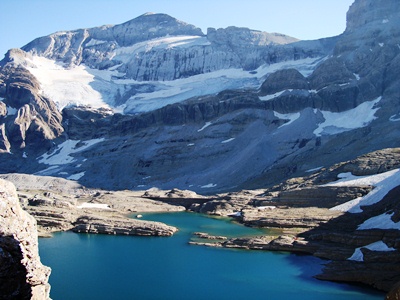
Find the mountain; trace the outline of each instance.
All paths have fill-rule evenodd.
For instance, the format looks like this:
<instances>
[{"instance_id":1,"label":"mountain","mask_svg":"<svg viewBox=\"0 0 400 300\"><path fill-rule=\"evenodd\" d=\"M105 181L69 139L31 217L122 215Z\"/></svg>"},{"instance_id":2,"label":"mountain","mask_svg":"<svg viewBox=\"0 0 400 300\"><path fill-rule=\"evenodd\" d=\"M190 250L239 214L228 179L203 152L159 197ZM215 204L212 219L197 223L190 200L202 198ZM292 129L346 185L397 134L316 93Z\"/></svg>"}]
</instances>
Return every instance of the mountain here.
<instances>
[{"instance_id":1,"label":"mountain","mask_svg":"<svg viewBox=\"0 0 400 300\"><path fill-rule=\"evenodd\" d=\"M301 251L331 260L320 279L365 283L388 291L399 278L399 226L398 185L400 118L399 94L400 86L400 3L396 0L355 0L347 14L347 26L342 35L314 41L300 41L288 36L242 28L208 29L205 35L200 29L163 14L146 14L123 24L56 33L36 39L20 49L11 49L0 63L0 173L23 173L68 178L88 188L115 190L146 190L147 198L167 201L191 198L190 209L203 213L235 215L240 222L252 226L304 228L292 236L278 239L233 239L223 243L228 247ZM150 187L168 190L174 188L212 195L193 197L193 193L175 189L165 194ZM55 213L51 199L47 196L52 218L65 217Z\"/></svg>"},{"instance_id":2,"label":"mountain","mask_svg":"<svg viewBox=\"0 0 400 300\"><path fill-rule=\"evenodd\" d=\"M20 49L12 49L0 63L0 124L1 173L17 172L57 176L76 180L87 186L111 189L147 189L151 187L189 189L203 194L273 185L291 177L303 176L317 169L379 149L398 146L400 112L398 104L400 39L398 22L399 4L395 1L356 0L348 11L346 31L340 36L313 41L299 41L291 37L243 28L208 29L206 35L198 28L163 14L145 14L123 24L56 33L36 39Z\"/></svg>"}]
</instances>

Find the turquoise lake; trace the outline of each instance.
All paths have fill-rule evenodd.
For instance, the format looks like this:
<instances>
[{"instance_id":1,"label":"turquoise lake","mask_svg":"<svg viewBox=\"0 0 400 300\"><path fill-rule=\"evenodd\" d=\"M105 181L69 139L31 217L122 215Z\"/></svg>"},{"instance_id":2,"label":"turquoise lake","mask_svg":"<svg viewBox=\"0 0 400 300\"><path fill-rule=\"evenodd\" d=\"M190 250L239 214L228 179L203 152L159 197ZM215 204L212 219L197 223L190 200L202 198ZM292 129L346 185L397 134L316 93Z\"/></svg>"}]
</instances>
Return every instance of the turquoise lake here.
<instances>
[{"instance_id":1,"label":"turquoise lake","mask_svg":"<svg viewBox=\"0 0 400 300\"><path fill-rule=\"evenodd\" d=\"M324 261L314 257L275 252L222 249L188 245L193 232L199 231L217 235L249 235L262 234L259 230L238 225L224 219L217 219L197 214L187 213L144 214L144 219L161 221L179 228L179 232L172 237L139 237L77 234L70 232L56 233L53 238L40 238L39 243L40 255L43 263L53 269L50 277L51 291L50 297L55 300L68 299L209 299L322 299L384 299L384 294L365 288L316 280L312 276L320 272Z\"/></svg>"}]
</instances>

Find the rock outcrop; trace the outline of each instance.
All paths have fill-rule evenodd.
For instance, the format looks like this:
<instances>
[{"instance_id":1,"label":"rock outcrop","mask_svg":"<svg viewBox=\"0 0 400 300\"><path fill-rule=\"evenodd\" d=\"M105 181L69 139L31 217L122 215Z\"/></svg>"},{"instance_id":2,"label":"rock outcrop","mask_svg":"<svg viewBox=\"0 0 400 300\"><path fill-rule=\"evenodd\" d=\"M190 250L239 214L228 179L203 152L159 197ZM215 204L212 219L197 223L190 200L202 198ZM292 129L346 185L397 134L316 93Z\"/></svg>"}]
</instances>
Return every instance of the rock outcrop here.
<instances>
[{"instance_id":1,"label":"rock outcrop","mask_svg":"<svg viewBox=\"0 0 400 300\"><path fill-rule=\"evenodd\" d=\"M0 284L0 299L49 299L49 295L50 287L48 283L49 274L51 269L41 264L38 249L38 237L35 219L21 209L15 187L9 182L0 179Z\"/></svg>"},{"instance_id":2,"label":"rock outcrop","mask_svg":"<svg viewBox=\"0 0 400 300\"><path fill-rule=\"evenodd\" d=\"M75 221L73 225L72 231L80 233L94 233L103 234L126 235L149 236L171 236L179 229L159 222L154 222L131 219L112 217L103 218L96 216L97 217L82 216Z\"/></svg>"},{"instance_id":3,"label":"rock outcrop","mask_svg":"<svg viewBox=\"0 0 400 300\"><path fill-rule=\"evenodd\" d=\"M36 218L40 235L47 236L53 232L71 230L75 232L126 235L163 236L172 236L178 229L162 223L138 220L128 217L134 212L162 212L181 211L185 208L176 204L172 205L148 199L142 197L143 192L121 191L116 192L99 190L92 190L80 185L75 182L59 178L19 174L5 174L0 176L14 183L18 190L18 195L25 211Z\"/></svg>"},{"instance_id":4,"label":"rock outcrop","mask_svg":"<svg viewBox=\"0 0 400 300\"><path fill-rule=\"evenodd\" d=\"M9 152L12 146L17 151L24 148L30 144L48 146L52 140L60 136L64 130L61 123L62 117L53 101L41 95L41 89L40 84L34 76L25 68L27 64L23 60L29 56L20 49L12 49L8 53L0 65L0 91L0 95L3 100L2 106L6 111L0 119L0 125L2 126L1 137L3 146L1 150Z\"/></svg>"}]
</instances>

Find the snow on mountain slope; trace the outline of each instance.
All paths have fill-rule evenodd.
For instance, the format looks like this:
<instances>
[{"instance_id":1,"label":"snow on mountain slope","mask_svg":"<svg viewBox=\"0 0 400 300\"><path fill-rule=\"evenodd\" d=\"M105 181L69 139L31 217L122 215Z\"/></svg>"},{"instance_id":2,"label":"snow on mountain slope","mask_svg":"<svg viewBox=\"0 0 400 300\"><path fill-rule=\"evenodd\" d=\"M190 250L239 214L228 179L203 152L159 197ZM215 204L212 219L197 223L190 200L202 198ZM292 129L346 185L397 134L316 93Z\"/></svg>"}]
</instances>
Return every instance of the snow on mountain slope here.
<instances>
[{"instance_id":1,"label":"snow on mountain slope","mask_svg":"<svg viewBox=\"0 0 400 300\"><path fill-rule=\"evenodd\" d=\"M225 69L175 80L158 82L154 81L140 81L129 79L123 79L126 75L117 71L118 65L105 70L92 69L82 64L78 66L73 65L65 66L58 62L42 57L31 55L27 60L28 69L40 82L42 94L55 102L59 110L69 106L86 106L94 108L107 107L113 108L115 112L134 113L151 111L167 105L183 101L193 97L215 94L228 89L258 89L267 75L284 68L295 68L304 74L310 74L322 58L308 58L295 61L287 61L270 65L265 64L256 70L251 72L240 69ZM131 47L119 48L117 52L119 57L124 55L122 49L126 49L126 56L134 55L134 47L175 47L178 43L180 47L189 43L207 43L204 37L183 36L157 39L151 42L143 42ZM117 103L115 99L119 95L136 88L135 94L123 103ZM153 88L141 88L149 86Z\"/></svg>"},{"instance_id":2,"label":"snow on mountain slope","mask_svg":"<svg viewBox=\"0 0 400 300\"><path fill-rule=\"evenodd\" d=\"M337 210L345 212L355 213L359 213L363 212L361 206L366 206L374 204L382 200L385 195L391 190L396 187L400 185L400 169L396 169L384 173L368 176L354 176L350 173L340 174L339 175L340 180L330 183L323 185L326 186L358 186L371 185L375 187L372 191L363 197L360 197L347 202L330 209Z\"/></svg>"},{"instance_id":3,"label":"snow on mountain slope","mask_svg":"<svg viewBox=\"0 0 400 300\"><path fill-rule=\"evenodd\" d=\"M42 94L55 102L60 111L67 106L76 105L90 106L96 108L107 106L107 100L103 99L105 98L100 92L95 90L91 85L95 80L95 76L90 74L83 65L66 68L60 64L52 60L37 56L32 56L31 60L28 58L29 65L27 68L40 82Z\"/></svg>"},{"instance_id":4,"label":"snow on mountain slope","mask_svg":"<svg viewBox=\"0 0 400 300\"><path fill-rule=\"evenodd\" d=\"M67 140L61 144L57 146L55 150L50 153L46 153L39 157L38 158L39 162L42 163L53 166L58 165L68 164L74 161L74 159L70 154L81 152L94 145L100 142L104 141L104 137L99 139L88 140L83 142L78 140Z\"/></svg>"}]
</instances>

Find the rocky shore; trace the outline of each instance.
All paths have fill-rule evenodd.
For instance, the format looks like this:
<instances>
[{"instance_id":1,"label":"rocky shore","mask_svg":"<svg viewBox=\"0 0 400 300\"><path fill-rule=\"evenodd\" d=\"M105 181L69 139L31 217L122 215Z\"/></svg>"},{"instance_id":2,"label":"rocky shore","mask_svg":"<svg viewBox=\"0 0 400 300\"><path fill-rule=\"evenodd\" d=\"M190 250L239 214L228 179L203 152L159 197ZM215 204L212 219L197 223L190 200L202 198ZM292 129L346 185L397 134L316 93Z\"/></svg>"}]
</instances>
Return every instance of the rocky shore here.
<instances>
[{"instance_id":1,"label":"rocky shore","mask_svg":"<svg viewBox=\"0 0 400 300\"><path fill-rule=\"evenodd\" d=\"M0 177L14 183L17 188L22 207L37 220L39 235L43 237L48 236L53 232L71 230L75 232L86 233L155 236L170 236L179 229L157 222L152 222L133 219L129 217L137 212L159 212L182 211L184 207L172 205L140 197L144 192L124 191L108 191L88 189L73 181L52 177L45 177L22 174L7 174Z\"/></svg>"},{"instance_id":2,"label":"rocky shore","mask_svg":"<svg viewBox=\"0 0 400 300\"><path fill-rule=\"evenodd\" d=\"M204 239L204 242L196 240L192 244L231 248L299 252L313 255L330 261L317 278L323 280L366 284L383 291L391 291L387 299L398 299L399 291L397 287L400 280L400 207L398 201L400 194L400 181L397 174L400 160L400 148L382 150L364 155L354 160L338 164L328 168L322 168L306 177L291 179L279 185L263 190L238 192L220 195L211 201L195 208L197 211L214 215L230 215L243 225L270 229L270 235L255 237L212 240L207 236L196 236ZM358 206L358 202L366 204Z\"/></svg>"}]
</instances>

